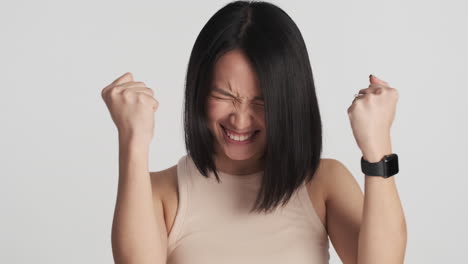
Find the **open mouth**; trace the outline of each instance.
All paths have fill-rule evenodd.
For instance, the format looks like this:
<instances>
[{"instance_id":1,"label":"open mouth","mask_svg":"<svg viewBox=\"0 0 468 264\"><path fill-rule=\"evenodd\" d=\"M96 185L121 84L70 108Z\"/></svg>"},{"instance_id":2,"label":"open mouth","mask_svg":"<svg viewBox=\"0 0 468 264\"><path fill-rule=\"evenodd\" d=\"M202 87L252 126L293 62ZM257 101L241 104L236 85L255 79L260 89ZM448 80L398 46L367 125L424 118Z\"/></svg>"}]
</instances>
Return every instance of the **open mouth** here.
<instances>
[{"instance_id":1,"label":"open mouth","mask_svg":"<svg viewBox=\"0 0 468 264\"><path fill-rule=\"evenodd\" d=\"M247 139L243 140L242 141L240 137L239 140L234 139L228 136L226 129L221 125L220 125L223 131L224 138L225 138L227 142L234 144L248 144L252 142L256 139L257 136L260 131L261 130L257 130Z\"/></svg>"}]
</instances>

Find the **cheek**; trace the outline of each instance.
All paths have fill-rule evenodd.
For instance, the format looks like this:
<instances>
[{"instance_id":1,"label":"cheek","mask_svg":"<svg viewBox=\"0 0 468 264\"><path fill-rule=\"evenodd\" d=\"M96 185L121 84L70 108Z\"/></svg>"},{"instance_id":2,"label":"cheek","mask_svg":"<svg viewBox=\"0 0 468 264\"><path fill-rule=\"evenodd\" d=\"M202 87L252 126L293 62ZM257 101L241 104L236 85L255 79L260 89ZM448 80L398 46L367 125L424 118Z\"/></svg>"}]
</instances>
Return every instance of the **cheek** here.
<instances>
[{"instance_id":1,"label":"cheek","mask_svg":"<svg viewBox=\"0 0 468 264\"><path fill-rule=\"evenodd\" d=\"M209 116L222 116L230 112L230 106L229 102L219 102L212 100L208 100L207 107L207 112Z\"/></svg>"},{"instance_id":2,"label":"cheek","mask_svg":"<svg viewBox=\"0 0 468 264\"><path fill-rule=\"evenodd\" d=\"M217 122L225 117L225 116L229 114L229 109L224 105L220 103L216 102L209 101L206 106L207 108L206 107L207 118L210 123L211 127L215 126L214 122Z\"/></svg>"}]
</instances>

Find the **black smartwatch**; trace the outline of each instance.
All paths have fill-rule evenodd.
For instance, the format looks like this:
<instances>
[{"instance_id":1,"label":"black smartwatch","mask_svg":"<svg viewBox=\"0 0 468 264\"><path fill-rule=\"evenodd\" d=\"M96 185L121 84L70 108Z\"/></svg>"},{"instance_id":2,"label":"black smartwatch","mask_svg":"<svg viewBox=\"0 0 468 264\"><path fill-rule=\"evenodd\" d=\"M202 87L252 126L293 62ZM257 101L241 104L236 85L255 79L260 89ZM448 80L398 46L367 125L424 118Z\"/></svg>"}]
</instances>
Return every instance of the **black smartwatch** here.
<instances>
[{"instance_id":1,"label":"black smartwatch","mask_svg":"<svg viewBox=\"0 0 468 264\"><path fill-rule=\"evenodd\" d=\"M361 160L361 170L365 175L372 176L380 176L386 178L388 178L398 173L399 172L398 159L397 154L394 153L387 155L385 155L379 162L371 163L367 161L362 157Z\"/></svg>"}]
</instances>

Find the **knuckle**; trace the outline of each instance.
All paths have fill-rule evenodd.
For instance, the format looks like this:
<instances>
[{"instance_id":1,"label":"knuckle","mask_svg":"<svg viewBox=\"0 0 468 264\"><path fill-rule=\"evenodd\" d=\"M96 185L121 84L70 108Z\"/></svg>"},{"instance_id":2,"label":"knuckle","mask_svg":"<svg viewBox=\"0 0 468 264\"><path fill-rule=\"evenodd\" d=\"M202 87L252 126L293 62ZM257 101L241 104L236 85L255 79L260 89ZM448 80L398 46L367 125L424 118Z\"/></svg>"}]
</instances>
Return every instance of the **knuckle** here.
<instances>
[{"instance_id":1,"label":"knuckle","mask_svg":"<svg viewBox=\"0 0 468 264\"><path fill-rule=\"evenodd\" d=\"M117 88L119 87L113 87L109 89L108 96L111 97L115 97L120 91L121 90Z\"/></svg>"},{"instance_id":2,"label":"knuckle","mask_svg":"<svg viewBox=\"0 0 468 264\"><path fill-rule=\"evenodd\" d=\"M394 92L394 96L398 99L400 96L399 91L396 89L394 89L393 94Z\"/></svg>"},{"instance_id":3,"label":"knuckle","mask_svg":"<svg viewBox=\"0 0 468 264\"><path fill-rule=\"evenodd\" d=\"M125 88L124 86L118 85L113 87L112 86L112 90L114 93L118 93L122 92Z\"/></svg>"},{"instance_id":4,"label":"knuckle","mask_svg":"<svg viewBox=\"0 0 468 264\"><path fill-rule=\"evenodd\" d=\"M108 87L106 87L102 89L101 92L101 97L104 99L107 93L107 89L106 88Z\"/></svg>"},{"instance_id":5,"label":"knuckle","mask_svg":"<svg viewBox=\"0 0 468 264\"><path fill-rule=\"evenodd\" d=\"M156 111L159 107L159 102L156 100L154 100L154 107Z\"/></svg>"},{"instance_id":6,"label":"knuckle","mask_svg":"<svg viewBox=\"0 0 468 264\"><path fill-rule=\"evenodd\" d=\"M137 101L141 103L142 103L144 102L146 98L145 99L145 94L143 93L138 93L137 96Z\"/></svg>"},{"instance_id":7,"label":"knuckle","mask_svg":"<svg viewBox=\"0 0 468 264\"><path fill-rule=\"evenodd\" d=\"M132 97L132 91L129 89L124 89L121 93L121 94L124 99L128 99Z\"/></svg>"}]
</instances>

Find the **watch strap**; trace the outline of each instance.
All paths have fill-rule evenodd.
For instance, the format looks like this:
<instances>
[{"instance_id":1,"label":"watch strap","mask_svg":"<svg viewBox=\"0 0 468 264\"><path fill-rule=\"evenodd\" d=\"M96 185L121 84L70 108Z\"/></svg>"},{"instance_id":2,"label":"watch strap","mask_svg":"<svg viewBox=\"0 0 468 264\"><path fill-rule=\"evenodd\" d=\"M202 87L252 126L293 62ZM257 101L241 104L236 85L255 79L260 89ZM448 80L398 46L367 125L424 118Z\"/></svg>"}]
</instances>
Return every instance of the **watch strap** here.
<instances>
[{"instance_id":1,"label":"watch strap","mask_svg":"<svg viewBox=\"0 0 468 264\"><path fill-rule=\"evenodd\" d=\"M380 176L386 178L390 177L399 172L398 162L398 158L397 154L393 153L389 155L385 155L379 162L372 163L365 160L363 156L361 159L361 169L364 174L370 176Z\"/></svg>"}]
</instances>

